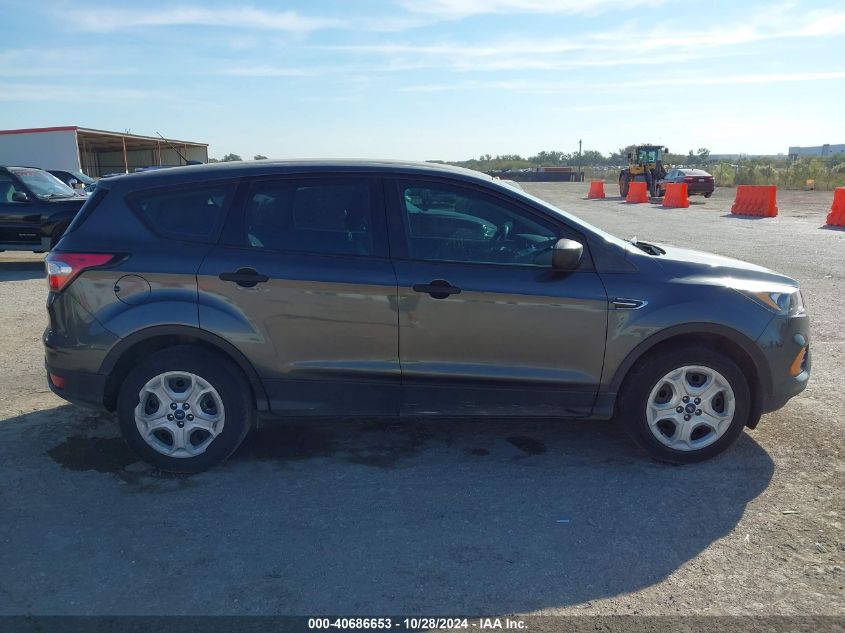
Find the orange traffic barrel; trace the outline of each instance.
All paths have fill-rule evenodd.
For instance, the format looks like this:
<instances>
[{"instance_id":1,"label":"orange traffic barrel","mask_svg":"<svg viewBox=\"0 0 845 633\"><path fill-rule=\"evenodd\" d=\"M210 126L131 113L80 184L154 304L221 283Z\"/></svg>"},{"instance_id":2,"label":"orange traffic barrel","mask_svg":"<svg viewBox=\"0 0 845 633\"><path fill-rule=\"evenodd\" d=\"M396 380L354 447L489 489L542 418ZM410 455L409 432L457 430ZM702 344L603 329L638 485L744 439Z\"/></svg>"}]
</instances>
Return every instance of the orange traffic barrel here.
<instances>
[{"instance_id":1,"label":"orange traffic barrel","mask_svg":"<svg viewBox=\"0 0 845 633\"><path fill-rule=\"evenodd\" d=\"M686 208L690 207L688 195L688 185L685 183L667 183L665 186L665 194L663 200L662 206L668 208Z\"/></svg>"},{"instance_id":2,"label":"orange traffic barrel","mask_svg":"<svg viewBox=\"0 0 845 633\"><path fill-rule=\"evenodd\" d=\"M605 198L604 185L604 180L591 180L588 194L587 199L601 199Z\"/></svg>"},{"instance_id":3,"label":"orange traffic barrel","mask_svg":"<svg viewBox=\"0 0 845 633\"><path fill-rule=\"evenodd\" d=\"M777 187L774 185L738 185L736 189L736 197L731 209L731 213L737 215L746 215L768 217L774 217L778 215L778 209L776 205L776 199Z\"/></svg>"},{"instance_id":4,"label":"orange traffic barrel","mask_svg":"<svg viewBox=\"0 0 845 633\"><path fill-rule=\"evenodd\" d=\"M626 203L645 203L649 202L649 199L647 187L647 183L643 181L634 181L629 183L628 193L626 199Z\"/></svg>"},{"instance_id":5,"label":"orange traffic barrel","mask_svg":"<svg viewBox=\"0 0 845 633\"><path fill-rule=\"evenodd\" d=\"M827 217L826 224L833 226L841 226L845 227L845 187L839 187L834 190L834 196L830 212Z\"/></svg>"}]
</instances>

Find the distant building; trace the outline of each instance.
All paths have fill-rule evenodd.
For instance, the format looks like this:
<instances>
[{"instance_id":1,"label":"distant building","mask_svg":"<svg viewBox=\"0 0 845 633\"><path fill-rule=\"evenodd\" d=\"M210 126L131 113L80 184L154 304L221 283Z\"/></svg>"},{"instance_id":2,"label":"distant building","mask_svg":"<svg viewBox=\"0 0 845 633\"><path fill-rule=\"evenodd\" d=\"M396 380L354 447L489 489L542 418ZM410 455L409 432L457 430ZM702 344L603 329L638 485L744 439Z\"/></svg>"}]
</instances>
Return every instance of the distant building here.
<instances>
[{"instance_id":1,"label":"distant building","mask_svg":"<svg viewBox=\"0 0 845 633\"><path fill-rule=\"evenodd\" d=\"M805 147L795 146L790 146L788 152L789 158L794 159L804 156L810 156L825 157L840 154L845 154L845 144L825 144L820 146Z\"/></svg>"},{"instance_id":2,"label":"distant building","mask_svg":"<svg viewBox=\"0 0 845 633\"><path fill-rule=\"evenodd\" d=\"M208 162L208 144L84 128L76 126L59 127L0 130L0 165L17 165L69 171L81 171L92 177L98 177L112 173L128 173L140 167L171 165L182 165L189 161Z\"/></svg>"}]
</instances>

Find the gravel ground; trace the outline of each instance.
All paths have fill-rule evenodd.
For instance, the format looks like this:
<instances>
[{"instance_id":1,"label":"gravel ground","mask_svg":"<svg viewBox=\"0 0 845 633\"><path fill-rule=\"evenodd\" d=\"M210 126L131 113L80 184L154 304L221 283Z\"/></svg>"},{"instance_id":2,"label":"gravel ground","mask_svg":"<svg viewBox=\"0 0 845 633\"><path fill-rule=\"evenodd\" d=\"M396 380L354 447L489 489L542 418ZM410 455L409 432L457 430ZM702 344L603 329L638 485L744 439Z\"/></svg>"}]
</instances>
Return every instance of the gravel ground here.
<instances>
[{"instance_id":1,"label":"gravel ground","mask_svg":"<svg viewBox=\"0 0 845 633\"><path fill-rule=\"evenodd\" d=\"M801 281L813 324L814 374L806 392L769 416L725 454L704 464L676 468L649 461L630 444L613 422L379 420L270 424L253 433L233 459L214 471L193 477L172 477L151 471L129 454L109 417L64 404L45 387L40 336L46 322L40 255L0 255L0 614L509 614L654 614L845 615L842 444L845 415L835 395L842 390L841 368L845 365L845 232L820 228L830 204L830 192L780 192L778 219L726 218L733 192L725 189L685 210L665 210L655 205L625 205L617 198L585 201L586 184L534 184L524 188L620 236L668 242L746 259L789 274Z\"/></svg>"}]
</instances>

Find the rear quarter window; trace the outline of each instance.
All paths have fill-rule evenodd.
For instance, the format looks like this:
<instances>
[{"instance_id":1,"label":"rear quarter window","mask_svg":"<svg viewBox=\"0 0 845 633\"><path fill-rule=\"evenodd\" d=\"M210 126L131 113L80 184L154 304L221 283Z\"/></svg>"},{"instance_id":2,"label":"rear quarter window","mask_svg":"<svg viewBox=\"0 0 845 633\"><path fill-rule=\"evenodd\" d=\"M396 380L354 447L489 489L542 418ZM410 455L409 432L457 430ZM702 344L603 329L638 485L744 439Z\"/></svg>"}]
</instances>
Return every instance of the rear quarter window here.
<instances>
[{"instance_id":1,"label":"rear quarter window","mask_svg":"<svg viewBox=\"0 0 845 633\"><path fill-rule=\"evenodd\" d=\"M100 204L108 194L108 190L98 187L90 194L79 211L74 217L65 232L66 235L78 229Z\"/></svg>"},{"instance_id":2,"label":"rear quarter window","mask_svg":"<svg viewBox=\"0 0 845 633\"><path fill-rule=\"evenodd\" d=\"M131 193L127 197L128 204L153 232L164 237L186 241L211 242L216 237L234 193L235 183L215 183L198 186L184 186Z\"/></svg>"}]
</instances>

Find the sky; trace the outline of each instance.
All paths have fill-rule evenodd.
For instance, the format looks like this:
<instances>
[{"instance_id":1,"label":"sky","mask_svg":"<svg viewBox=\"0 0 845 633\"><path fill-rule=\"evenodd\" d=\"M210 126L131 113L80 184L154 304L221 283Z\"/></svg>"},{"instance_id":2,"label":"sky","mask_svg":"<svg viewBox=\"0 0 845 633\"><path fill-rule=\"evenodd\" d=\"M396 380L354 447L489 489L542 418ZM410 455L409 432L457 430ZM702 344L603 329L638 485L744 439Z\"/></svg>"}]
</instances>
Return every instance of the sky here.
<instances>
[{"instance_id":1,"label":"sky","mask_svg":"<svg viewBox=\"0 0 845 633\"><path fill-rule=\"evenodd\" d=\"M462 160L489 153L533 155L542 150L577 151L578 146L607 153L637 142L662 143L678 154L704 147L715 153L785 154L790 146L845 142L845 2L587 0L299 0L240 3L235 0L162 1L0 0L0 129L73 125L210 143L210 156L263 154L272 158L342 157Z\"/></svg>"}]
</instances>

